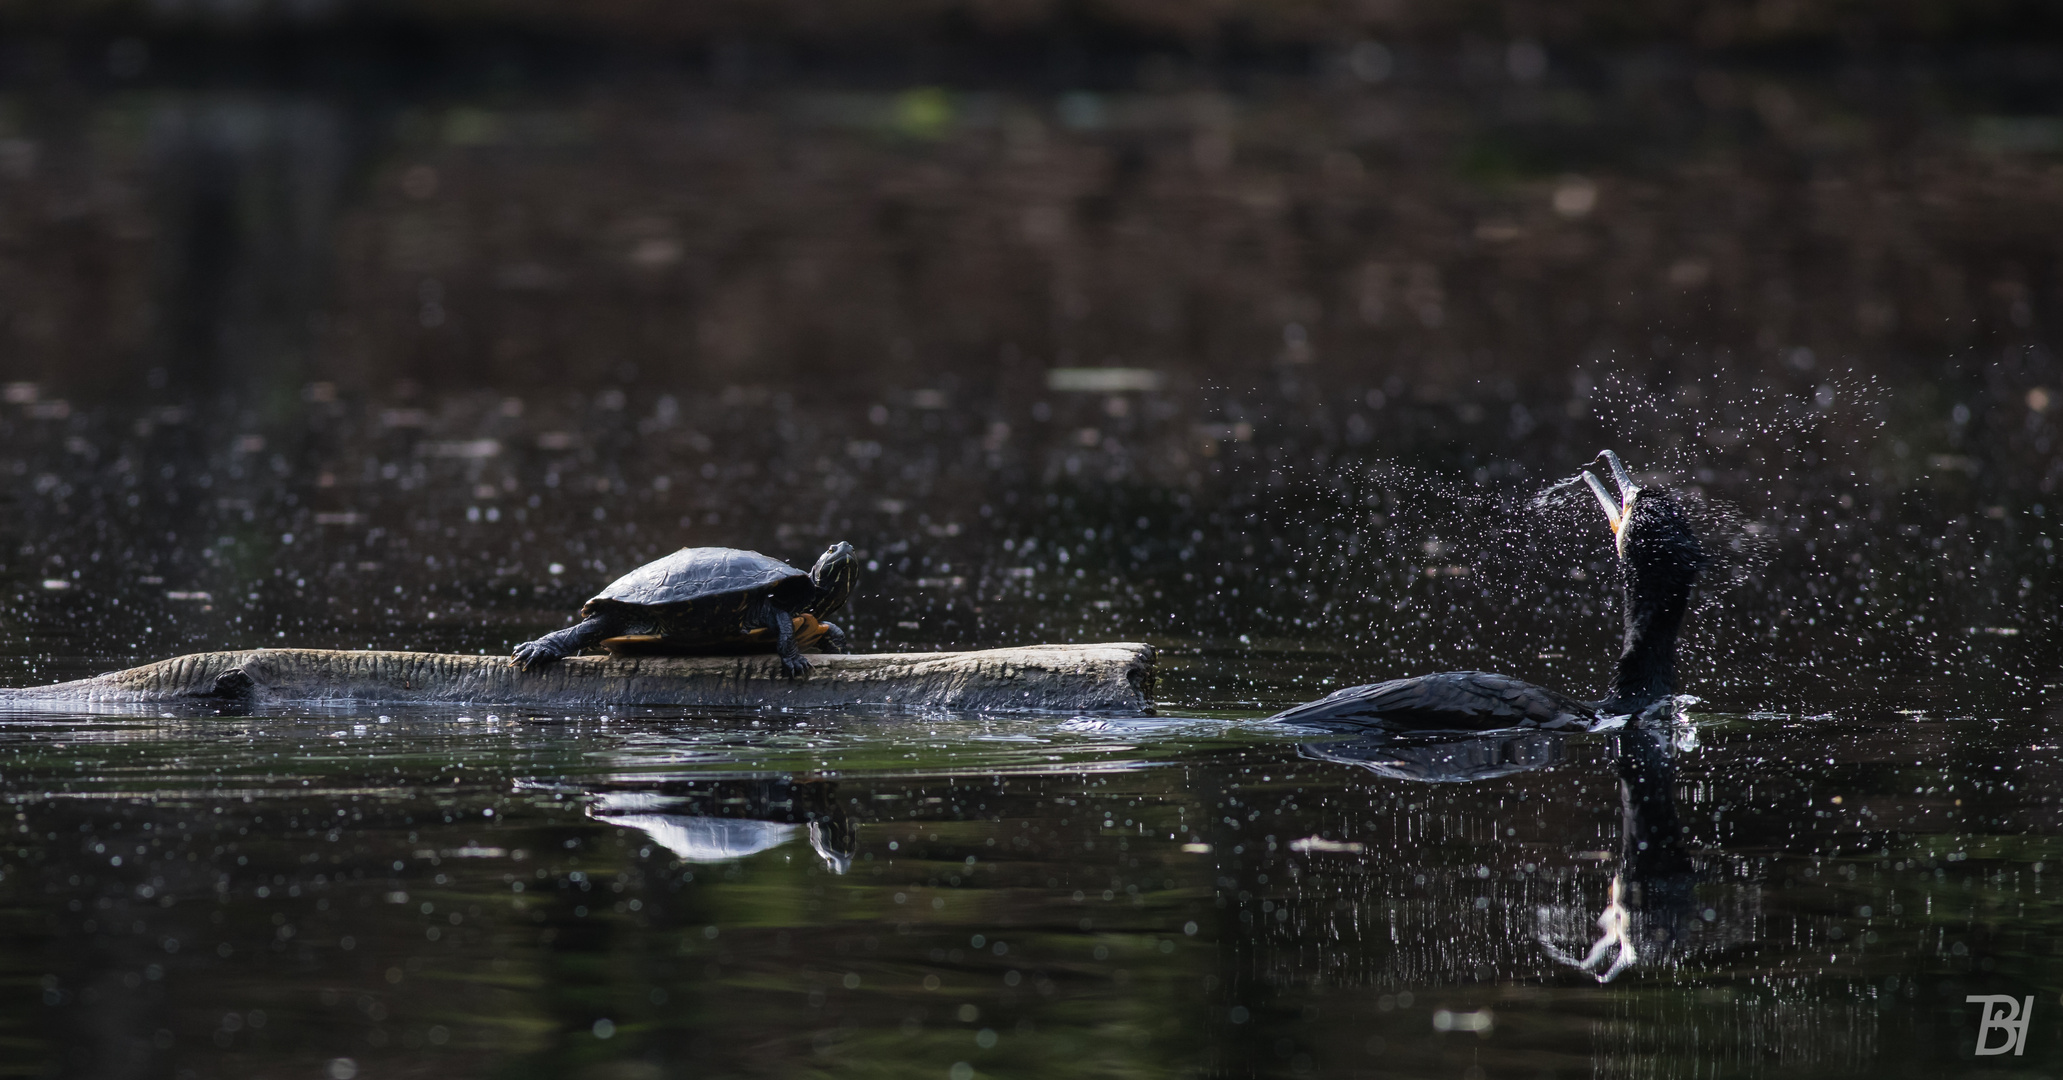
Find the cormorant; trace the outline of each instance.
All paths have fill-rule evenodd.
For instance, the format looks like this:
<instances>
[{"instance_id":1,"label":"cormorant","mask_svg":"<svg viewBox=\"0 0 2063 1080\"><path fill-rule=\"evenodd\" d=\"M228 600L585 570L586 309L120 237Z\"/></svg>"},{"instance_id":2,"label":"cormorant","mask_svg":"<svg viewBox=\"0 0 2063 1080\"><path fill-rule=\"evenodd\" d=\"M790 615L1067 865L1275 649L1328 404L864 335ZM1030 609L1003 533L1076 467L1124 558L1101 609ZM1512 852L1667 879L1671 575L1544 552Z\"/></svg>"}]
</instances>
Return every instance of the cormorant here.
<instances>
[{"instance_id":1,"label":"cormorant","mask_svg":"<svg viewBox=\"0 0 2063 1080\"><path fill-rule=\"evenodd\" d=\"M1580 473L1599 500L1615 534L1623 589L1624 643L1614 680L1605 699L1586 702L1507 676L1471 671L1440 673L1348 688L1277 714L1273 720L1339 730L1488 730L1510 728L1574 729L1613 717L1638 714L1673 696L1677 639L1692 588L1707 557L1677 498L1665 490L1639 488L1616 454L1606 449ZM1593 470L1607 464L1620 496L1615 500Z\"/></svg>"}]
</instances>

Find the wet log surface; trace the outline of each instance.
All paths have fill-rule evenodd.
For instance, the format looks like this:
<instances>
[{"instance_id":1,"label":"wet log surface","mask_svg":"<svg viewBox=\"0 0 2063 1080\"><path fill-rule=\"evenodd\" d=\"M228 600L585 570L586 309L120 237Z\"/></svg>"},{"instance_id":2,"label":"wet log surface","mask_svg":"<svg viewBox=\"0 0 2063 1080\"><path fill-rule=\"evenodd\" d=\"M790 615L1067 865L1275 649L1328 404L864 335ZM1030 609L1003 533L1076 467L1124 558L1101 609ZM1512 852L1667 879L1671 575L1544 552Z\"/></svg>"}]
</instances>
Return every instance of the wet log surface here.
<instances>
[{"instance_id":1,"label":"wet log surface","mask_svg":"<svg viewBox=\"0 0 2063 1080\"><path fill-rule=\"evenodd\" d=\"M799 680L784 676L775 656L655 657L575 656L527 673L512 668L506 656L377 651L270 649L192 654L77 681L0 691L0 711L123 711L123 705L184 704L241 711L272 705L491 705L556 709L625 706L679 706L721 708L902 708L1026 712L1150 713L1157 661L1155 649L1136 642L1077 645L1044 645L965 652L811 656L812 670Z\"/></svg>"}]
</instances>

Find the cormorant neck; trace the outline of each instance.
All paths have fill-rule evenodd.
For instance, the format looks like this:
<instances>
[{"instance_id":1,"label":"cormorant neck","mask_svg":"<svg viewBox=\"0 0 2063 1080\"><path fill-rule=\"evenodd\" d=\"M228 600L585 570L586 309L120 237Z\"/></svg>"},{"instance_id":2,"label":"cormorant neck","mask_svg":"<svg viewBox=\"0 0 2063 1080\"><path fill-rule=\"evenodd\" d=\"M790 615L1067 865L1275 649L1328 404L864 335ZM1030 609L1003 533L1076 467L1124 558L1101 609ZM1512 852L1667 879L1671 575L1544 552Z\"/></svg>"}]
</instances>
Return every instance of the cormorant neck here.
<instances>
[{"instance_id":1,"label":"cormorant neck","mask_svg":"<svg viewBox=\"0 0 2063 1080\"><path fill-rule=\"evenodd\" d=\"M1692 576L1656 572L1656 567L1643 567L1630 560L1621 560L1624 579L1624 639L1616 673L1603 709L1614 712L1636 712L1648 705L1674 693L1677 644L1692 585Z\"/></svg>"}]
</instances>

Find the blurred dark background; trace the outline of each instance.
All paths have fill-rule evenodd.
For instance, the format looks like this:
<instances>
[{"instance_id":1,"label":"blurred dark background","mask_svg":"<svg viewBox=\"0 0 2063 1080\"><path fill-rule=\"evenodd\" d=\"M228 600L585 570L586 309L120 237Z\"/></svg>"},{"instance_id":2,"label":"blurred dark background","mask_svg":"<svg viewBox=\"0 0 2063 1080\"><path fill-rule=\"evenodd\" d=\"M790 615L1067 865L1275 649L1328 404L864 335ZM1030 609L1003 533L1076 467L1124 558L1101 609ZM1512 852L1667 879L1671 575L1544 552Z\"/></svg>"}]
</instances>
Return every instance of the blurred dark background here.
<instances>
[{"instance_id":1,"label":"blurred dark background","mask_svg":"<svg viewBox=\"0 0 2063 1080\"><path fill-rule=\"evenodd\" d=\"M497 649L564 618L600 581L683 542L757 546L806 563L828 539L854 538L877 565L860 641L874 649L1130 635L1237 657L1283 679L1294 654L1365 677L1467 661L1573 682L1594 678L1612 630L1597 521L1531 515L1525 499L1606 445L1712 498L1718 538L1739 551L1696 647L1756 701L1818 693L1826 670L2034 692L2055 674L2042 623L2053 604L2052 508L2063 181L2063 8L2035 3L946 2L592 3L159 0L0 5L0 497L16 603L7 652L25 676L240 641Z\"/></svg>"},{"instance_id":2,"label":"blurred dark background","mask_svg":"<svg viewBox=\"0 0 2063 1080\"><path fill-rule=\"evenodd\" d=\"M354 392L493 386L792 380L798 390L885 373L922 383L934 372L1036 382L1047 366L1125 363L1248 383L1285 358L1396 376L1437 395L1483 380L1552 383L1609 353L1666 382L1682 366L1797 379L1844 366L1944 383L1951 395L2041 386L2046 359L1992 363L2053 321L2063 13L2039 3L1258 3L355 3L338 0L6 4L0 205L8 374L75 394L125 387L297 391L320 379Z\"/></svg>"}]
</instances>

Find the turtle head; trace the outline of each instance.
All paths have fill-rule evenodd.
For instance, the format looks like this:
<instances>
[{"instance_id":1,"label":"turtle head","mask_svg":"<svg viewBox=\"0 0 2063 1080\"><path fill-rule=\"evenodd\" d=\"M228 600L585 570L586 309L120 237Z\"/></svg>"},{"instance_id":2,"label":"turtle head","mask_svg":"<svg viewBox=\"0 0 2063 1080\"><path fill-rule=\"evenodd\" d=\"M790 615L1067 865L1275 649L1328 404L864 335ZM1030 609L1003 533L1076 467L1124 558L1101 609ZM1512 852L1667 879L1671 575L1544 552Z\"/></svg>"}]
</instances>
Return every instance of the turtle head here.
<instances>
[{"instance_id":1,"label":"turtle head","mask_svg":"<svg viewBox=\"0 0 2063 1080\"><path fill-rule=\"evenodd\" d=\"M851 544L841 541L832 545L815 563L809 575L816 587L815 595L805 611L820 618L826 618L841 609L846 603L856 584L859 562Z\"/></svg>"}]
</instances>

